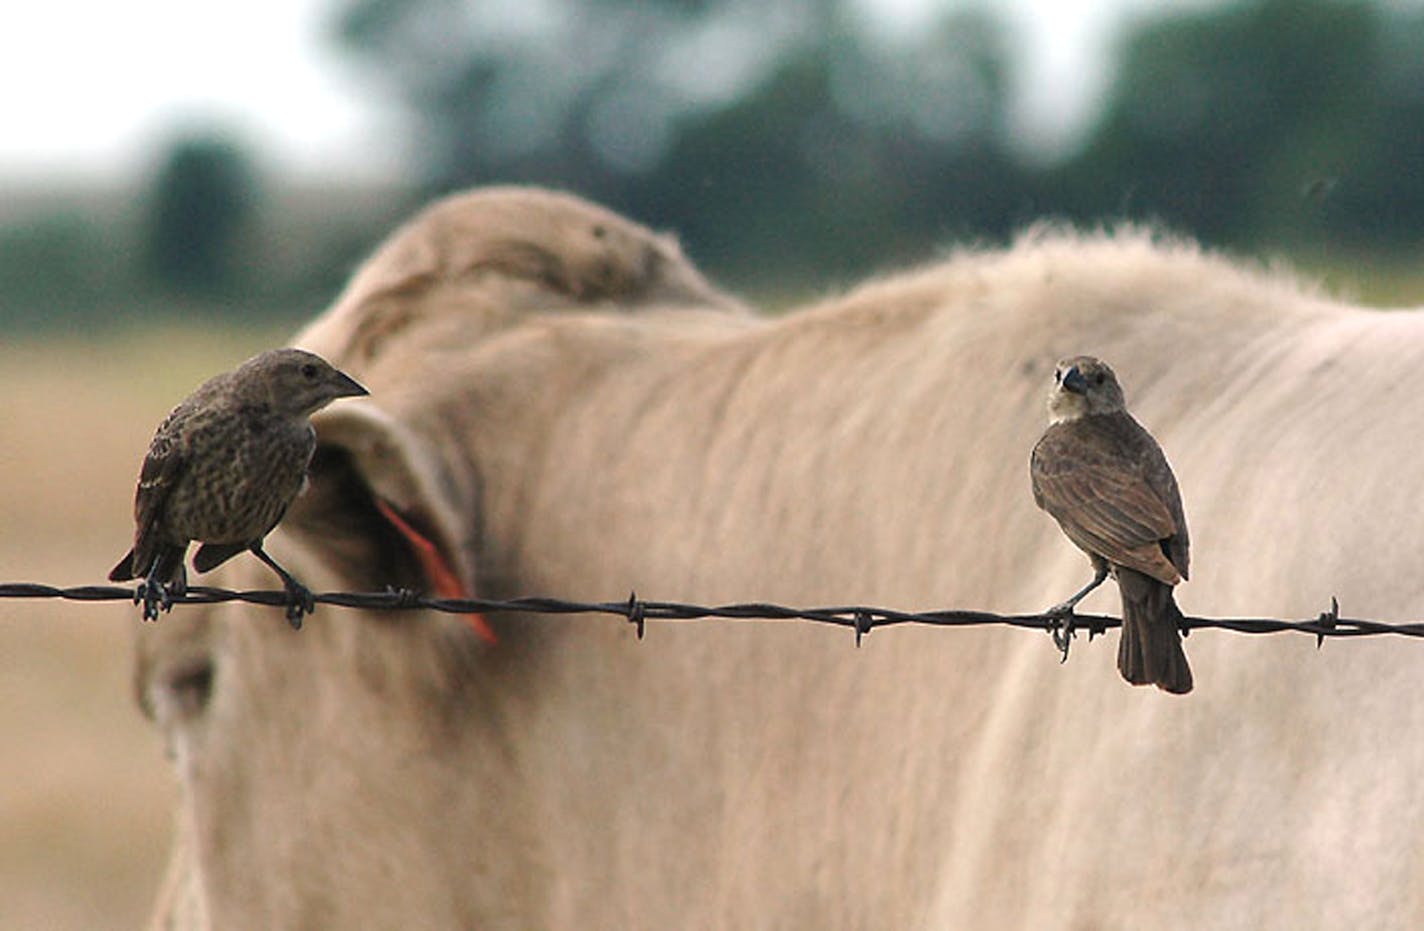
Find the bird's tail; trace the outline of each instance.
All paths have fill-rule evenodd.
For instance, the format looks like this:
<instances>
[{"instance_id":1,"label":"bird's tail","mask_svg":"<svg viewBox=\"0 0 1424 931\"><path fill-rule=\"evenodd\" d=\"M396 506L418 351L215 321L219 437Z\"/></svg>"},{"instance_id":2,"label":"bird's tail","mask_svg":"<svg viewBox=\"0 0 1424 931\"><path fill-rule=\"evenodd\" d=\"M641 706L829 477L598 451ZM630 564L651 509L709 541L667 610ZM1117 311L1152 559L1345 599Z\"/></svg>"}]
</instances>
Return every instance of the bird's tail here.
<instances>
[{"instance_id":1,"label":"bird's tail","mask_svg":"<svg viewBox=\"0 0 1424 931\"><path fill-rule=\"evenodd\" d=\"M186 591L186 569L183 561L187 547L161 546L149 566L137 566L133 548L115 565L108 575L109 580L115 582L124 582L147 575L153 576L157 581L167 584L171 592L177 594Z\"/></svg>"},{"instance_id":2,"label":"bird's tail","mask_svg":"<svg viewBox=\"0 0 1424 931\"><path fill-rule=\"evenodd\" d=\"M1123 621L1118 654L1118 668L1125 679L1135 685L1153 685L1172 694L1184 694L1191 691L1193 684L1192 674L1182 646L1179 626L1182 616L1173 598L1173 587L1145 574L1118 566L1117 578L1122 598Z\"/></svg>"},{"instance_id":3,"label":"bird's tail","mask_svg":"<svg viewBox=\"0 0 1424 931\"><path fill-rule=\"evenodd\" d=\"M132 547L108 574L108 580L114 582L122 582L134 579L136 574L133 566L134 558L134 552Z\"/></svg>"}]
</instances>

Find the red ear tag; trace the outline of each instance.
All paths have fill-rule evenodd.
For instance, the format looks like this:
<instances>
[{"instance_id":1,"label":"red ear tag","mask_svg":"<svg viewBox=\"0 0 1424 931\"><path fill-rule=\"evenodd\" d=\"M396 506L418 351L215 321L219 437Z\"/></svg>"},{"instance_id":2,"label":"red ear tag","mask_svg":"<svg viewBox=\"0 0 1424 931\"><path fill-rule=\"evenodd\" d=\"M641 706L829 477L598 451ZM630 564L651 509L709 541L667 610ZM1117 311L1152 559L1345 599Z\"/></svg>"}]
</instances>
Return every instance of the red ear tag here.
<instances>
[{"instance_id":1,"label":"red ear tag","mask_svg":"<svg viewBox=\"0 0 1424 931\"><path fill-rule=\"evenodd\" d=\"M459 599L472 596L432 541L417 531L383 498L376 496L375 501L378 510L411 546L421 565L424 574L439 597ZM462 615L471 628L482 638L493 645L498 641L495 634L481 613L469 613Z\"/></svg>"}]
</instances>

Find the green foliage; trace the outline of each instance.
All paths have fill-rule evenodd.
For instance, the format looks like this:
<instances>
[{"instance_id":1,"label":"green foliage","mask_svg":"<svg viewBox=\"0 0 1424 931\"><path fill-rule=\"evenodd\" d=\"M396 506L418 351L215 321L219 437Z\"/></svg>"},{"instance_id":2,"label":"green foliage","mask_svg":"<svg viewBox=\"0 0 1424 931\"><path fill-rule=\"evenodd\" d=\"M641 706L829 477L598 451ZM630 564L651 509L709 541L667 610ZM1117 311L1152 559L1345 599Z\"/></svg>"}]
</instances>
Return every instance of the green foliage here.
<instances>
[{"instance_id":1,"label":"green foliage","mask_svg":"<svg viewBox=\"0 0 1424 931\"><path fill-rule=\"evenodd\" d=\"M99 184L58 187L48 192L19 189L0 194L6 213L0 224L0 332L29 329L92 335L97 327L124 327L138 320L288 328L332 299L359 260L413 207L406 192L288 185L269 196L257 175L248 148L231 136L207 134L179 137L160 155L146 189L136 191Z\"/></svg>"},{"instance_id":2,"label":"green foliage","mask_svg":"<svg viewBox=\"0 0 1424 931\"><path fill-rule=\"evenodd\" d=\"M530 182L568 188L680 234L695 259L732 287L785 294L858 278L872 269L924 258L954 239L999 239L1045 214L1085 222L1143 219L1258 254L1290 253L1332 270L1369 256L1391 268L1413 263L1424 222L1424 14L1369 0L1247 0L1152 15L1125 28L1101 117L1080 150L1049 166L1021 162L1008 129L1011 35L991 7L955 9L919 33L888 38L866 27L863 3L835 0L342 0L333 37L406 105L414 118L422 197L471 184ZM328 301L358 259L412 203L367 203L355 192L266 197L247 149L229 134L180 134L163 155L141 208L99 210L73 200L12 216L0 229L0 323L61 327L140 314L213 316L276 307L293 319Z\"/></svg>"},{"instance_id":3,"label":"green foliage","mask_svg":"<svg viewBox=\"0 0 1424 931\"><path fill-rule=\"evenodd\" d=\"M422 126L428 188L437 191L492 181L545 183L575 190L680 233L691 251L716 272L750 286L832 270L850 277L881 263L919 255L948 235L1002 234L1020 220L1028 175L1010 156L1003 124L1007 98L1006 37L998 20L975 11L958 12L924 35L891 43L865 34L839 0L648 2L644 0L549 0L547 24L539 28L496 27L498 4L444 0L355 0L339 22L339 39L393 83Z\"/></svg>"},{"instance_id":4,"label":"green foliage","mask_svg":"<svg viewBox=\"0 0 1424 931\"><path fill-rule=\"evenodd\" d=\"M1007 43L1000 21L984 10L954 12L928 34L892 42L867 35L845 0L662 0L546 0L543 17L508 17L509 9L488 0L352 0L341 20L340 40L402 94L425 129L428 186L436 190L489 181L529 181L566 186L682 232L692 252L718 272L746 283L797 275L849 274L920 253L950 237L998 237L1035 216L1054 213L1087 222L1124 218L1160 220L1213 242L1276 250L1331 244L1396 249L1424 226L1424 16L1358 0L1256 0L1146 18L1127 31L1103 117L1081 152L1048 168L1020 164L1006 138ZM760 61L761 68L718 68L725 59ZM608 113L620 114L610 148ZM738 31L751 15L762 27Z\"/></svg>"},{"instance_id":5,"label":"green foliage","mask_svg":"<svg viewBox=\"0 0 1424 931\"><path fill-rule=\"evenodd\" d=\"M55 326L85 315L105 300L105 292L117 281L124 281L128 257L109 247L102 235L77 212L59 209L39 215L22 226L0 229L0 322L10 326Z\"/></svg>"},{"instance_id":6,"label":"green foliage","mask_svg":"<svg viewBox=\"0 0 1424 931\"><path fill-rule=\"evenodd\" d=\"M256 212L258 196L255 174L242 147L223 136L203 134L181 138L172 145L157 175L150 198L146 260L153 279L181 293L201 295L219 294L241 283L238 277L241 236Z\"/></svg>"},{"instance_id":7,"label":"green foliage","mask_svg":"<svg viewBox=\"0 0 1424 931\"><path fill-rule=\"evenodd\" d=\"M1066 211L1082 218L1114 212L1159 217L1208 239L1242 244L1268 242L1292 246L1329 240L1384 246L1418 230L1424 217L1424 174L1416 170L1424 153L1424 87L1419 84L1424 43L1424 18L1391 13L1359 0L1260 0L1146 23L1129 35L1104 119L1085 151L1055 178L1055 193Z\"/></svg>"},{"instance_id":8,"label":"green foliage","mask_svg":"<svg viewBox=\"0 0 1424 931\"><path fill-rule=\"evenodd\" d=\"M631 187L626 196L633 213L678 230L701 260L754 287L775 286L781 278L812 279L826 273L855 277L883 262L922 257L928 245L952 236L1005 233L1013 221L1000 202L1001 193L1024 185L1026 176L1008 154L1000 125L1004 81L997 46L1000 36L988 21L977 17L954 22L965 31L936 34L917 46L898 50L900 60L888 63L850 38L805 48L741 100L722 109L687 118L663 165Z\"/></svg>"}]
</instances>

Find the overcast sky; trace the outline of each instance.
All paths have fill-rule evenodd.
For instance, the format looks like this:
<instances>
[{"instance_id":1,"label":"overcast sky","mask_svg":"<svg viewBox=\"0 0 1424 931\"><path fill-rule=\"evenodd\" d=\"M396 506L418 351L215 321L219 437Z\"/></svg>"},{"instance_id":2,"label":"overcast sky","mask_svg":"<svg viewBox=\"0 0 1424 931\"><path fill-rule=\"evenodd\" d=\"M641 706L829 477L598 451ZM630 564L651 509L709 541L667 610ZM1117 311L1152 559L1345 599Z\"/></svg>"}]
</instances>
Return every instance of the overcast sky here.
<instances>
[{"instance_id":1,"label":"overcast sky","mask_svg":"<svg viewBox=\"0 0 1424 931\"><path fill-rule=\"evenodd\" d=\"M325 34L335 0L245 0L241 3L182 0L17 0L7 11L0 37L0 87L4 88L0 144L0 178L13 181L71 175L132 177L142 172L169 136L187 124L229 127L257 147L266 169L315 176L402 177L403 165L399 114L357 68L339 58ZM1022 44L1017 62L1024 80L1017 129L1052 145L1080 130L1107 75L1104 55L1122 13L1161 5L1148 0L1001 0L999 6L1019 28ZM860 0L860 5L888 31L911 28L952 0Z\"/></svg>"}]
</instances>

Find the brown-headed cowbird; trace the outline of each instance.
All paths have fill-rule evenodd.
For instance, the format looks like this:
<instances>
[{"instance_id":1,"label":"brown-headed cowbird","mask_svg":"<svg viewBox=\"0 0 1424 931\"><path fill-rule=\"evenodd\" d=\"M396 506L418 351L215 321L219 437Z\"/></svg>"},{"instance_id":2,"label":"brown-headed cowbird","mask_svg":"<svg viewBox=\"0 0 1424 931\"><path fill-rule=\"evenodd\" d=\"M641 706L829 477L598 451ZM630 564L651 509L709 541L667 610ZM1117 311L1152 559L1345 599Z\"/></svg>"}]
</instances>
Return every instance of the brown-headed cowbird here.
<instances>
[{"instance_id":1,"label":"brown-headed cowbird","mask_svg":"<svg viewBox=\"0 0 1424 931\"><path fill-rule=\"evenodd\" d=\"M276 349L259 354L232 371L211 378L170 412L154 435L141 469L135 500L136 528L133 547L108 575L113 582L143 577L139 590L145 619L157 619L159 608L171 608L171 598L186 591L185 555L190 541L202 543L192 561L197 572L207 572L243 550L250 551L280 575L292 601L286 614L293 627L300 628L302 616L315 606L311 593L263 551L262 543L304 485L316 440L309 416L337 398L368 394L365 388L318 356L299 349Z\"/></svg>"},{"instance_id":2,"label":"brown-headed cowbird","mask_svg":"<svg viewBox=\"0 0 1424 931\"><path fill-rule=\"evenodd\" d=\"M1126 411L1123 394L1113 370L1098 359L1082 355L1059 362L1048 402L1051 423L1031 454L1031 477L1036 504L1055 518L1068 538L1088 555L1095 572L1092 582L1048 613L1069 616L1077 603L1112 573L1118 582L1122 603L1123 621L1117 666L1126 680L1135 685L1153 684L1170 693L1190 692L1193 678L1180 641L1179 624L1182 617L1173 598L1173 586L1188 576L1189 540L1177 482L1156 440Z\"/></svg>"}]
</instances>

